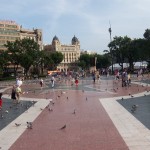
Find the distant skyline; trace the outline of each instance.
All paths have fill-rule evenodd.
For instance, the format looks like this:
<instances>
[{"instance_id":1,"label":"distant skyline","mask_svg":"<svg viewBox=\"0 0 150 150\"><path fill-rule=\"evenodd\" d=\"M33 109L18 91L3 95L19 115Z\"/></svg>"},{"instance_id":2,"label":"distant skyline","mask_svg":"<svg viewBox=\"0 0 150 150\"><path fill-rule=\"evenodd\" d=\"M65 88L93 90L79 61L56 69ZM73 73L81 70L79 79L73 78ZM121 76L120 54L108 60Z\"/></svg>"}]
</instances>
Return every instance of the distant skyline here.
<instances>
[{"instance_id":1,"label":"distant skyline","mask_svg":"<svg viewBox=\"0 0 150 150\"><path fill-rule=\"evenodd\" d=\"M132 39L137 38L143 38L143 35L146 29L150 29L150 16L149 18L150 10L149 8L150 4L150 0L52 0L26 0L22 1L18 0L1 0L0 7L0 20L10 20L14 21L18 24L25 28L29 29L36 28L42 29L43 33L43 44L51 44L53 37L56 35L59 39L61 43L69 45L74 35L79 39L81 45L81 49L86 50L90 50L102 54L104 50L108 49L108 44L110 41L109 32L108 30L110 26L109 23L110 20L112 32L112 40L114 36L126 36L126 35Z\"/></svg>"}]
</instances>

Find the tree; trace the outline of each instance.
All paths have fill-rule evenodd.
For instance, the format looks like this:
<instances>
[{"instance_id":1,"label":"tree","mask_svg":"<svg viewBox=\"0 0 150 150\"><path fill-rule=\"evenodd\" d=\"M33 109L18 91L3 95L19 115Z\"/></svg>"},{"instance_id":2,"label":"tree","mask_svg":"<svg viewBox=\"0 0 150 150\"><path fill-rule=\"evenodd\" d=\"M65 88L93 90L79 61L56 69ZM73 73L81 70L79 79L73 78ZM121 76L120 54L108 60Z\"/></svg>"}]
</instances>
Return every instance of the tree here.
<instances>
[{"instance_id":1,"label":"tree","mask_svg":"<svg viewBox=\"0 0 150 150\"><path fill-rule=\"evenodd\" d=\"M150 29L146 29L143 35L145 39L150 40Z\"/></svg>"},{"instance_id":2,"label":"tree","mask_svg":"<svg viewBox=\"0 0 150 150\"><path fill-rule=\"evenodd\" d=\"M20 65L25 69L24 71L26 72L24 72L27 77L28 73L28 72L31 66L38 65L40 61L39 62L40 58L40 51L38 43L36 42L32 39L24 38L26 39L22 39L20 42L20 62L19 60Z\"/></svg>"},{"instance_id":3,"label":"tree","mask_svg":"<svg viewBox=\"0 0 150 150\"><path fill-rule=\"evenodd\" d=\"M54 63L53 67L55 67L52 69L56 69L57 65L63 60L63 54L60 52L56 52L58 51L51 53L51 58Z\"/></svg>"},{"instance_id":4,"label":"tree","mask_svg":"<svg viewBox=\"0 0 150 150\"><path fill-rule=\"evenodd\" d=\"M8 41L6 45L4 46L6 46L8 50L7 51L8 54L10 54L10 60L13 65L14 65L14 70L16 76L16 74L17 70L20 64L24 69L25 76L26 75L28 75L28 70L29 72L30 67L38 62L39 62L40 57L39 54L40 54L39 45L32 39L31 39L26 38L21 40L17 40L14 42L10 42Z\"/></svg>"},{"instance_id":5,"label":"tree","mask_svg":"<svg viewBox=\"0 0 150 150\"><path fill-rule=\"evenodd\" d=\"M84 71L86 68L86 64L84 60L82 60L78 62L78 66L82 68Z\"/></svg>"},{"instance_id":6,"label":"tree","mask_svg":"<svg viewBox=\"0 0 150 150\"><path fill-rule=\"evenodd\" d=\"M106 68L110 66L111 64L109 57L110 56L103 54L105 55L98 55L96 56L97 58L96 68L101 68L99 69L103 68Z\"/></svg>"},{"instance_id":7,"label":"tree","mask_svg":"<svg viewBox=\"0 0 150 150\"><path fill-rule=\"evenodd\" d=\"M47 51L41 51L41 68L42 66L43 65L45 69L49 70L53 70L52 69L54 65L54 63L51 57L51 53Z\"/></svg>"},{"instance_id":8,"label":"tree","mask_svg":"<svg viewBox=\"0 0 150 150\"><path fill-rule=\"evenodd\" d=\"M19 55L20 55L21 48L20 45L21 47L20 42L21 41L17 40L14 42L7 41L7 44L5 44L6 49L7 47L6 53L10 56L9 59L9 60L13 66L14 70L14 74L16 75L19 65L20 59Z\"/></svg>"},{"instance_id":9,"label":"tree","mask_svg":"<svg viewBox=\"0 0 150 150\"><path fill-rule=\"evenodd\" d=\"M129 65L129 70L132 72L134 69L134 62L138 62L136 61L140 60L140 56L139 53L141 49L142 43L141 39L134 39L133 41L132 39L128 45L128 47L126 51L126 57L128 61Z\"/></svg>"},{"instance_id":10,"label":"tree","mask_svg":"<svg viewBox=\"0 0 150 150\"><path fill-rule=\"evenodd\" d=\"M91 65L91 56L88 54L81 54L80 56L78 65L80 66L81 64L81 67L84 67L84 69L89 69L89 68Z\"/></svg>"},{"instance_id":11,"label":"tree","mask_svg":"<svg viewBox=\"0 0 150 150\"><path fill-rule=\"evenodd\" d=\"M0 67L1 69L0 72L2 72L4 76L6 74L8 75L9 56L6 51L3 51L0 53ZM6 73L4 74L4 73Z\"/></svg>"},{"instance_id":12,"label":"tree","mask_svg":"<svg viewBox=\"0 0 150 150\"><path fill-rule=\"evenodd\" d=\"M118 36L120 37L115 36L117 37L114 37L113 41L110 42L108 46L111 50L112 54L116 59L116 62L119 63L119 64L121 67L123 71L123 64L125 61L126 56L127 58L127 53L128 45L130 44L131 40L130 38L126 36L124 37Z\"/></svg>"}]
</instances>

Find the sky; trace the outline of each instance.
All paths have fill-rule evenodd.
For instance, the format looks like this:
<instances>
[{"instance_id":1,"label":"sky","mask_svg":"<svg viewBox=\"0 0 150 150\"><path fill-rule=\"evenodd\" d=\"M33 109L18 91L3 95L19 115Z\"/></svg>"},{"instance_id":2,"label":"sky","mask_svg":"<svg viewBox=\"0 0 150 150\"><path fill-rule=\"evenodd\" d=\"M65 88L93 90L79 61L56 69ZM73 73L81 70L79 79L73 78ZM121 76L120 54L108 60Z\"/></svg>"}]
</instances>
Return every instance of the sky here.
<instances>
[{"instance_id":1,"label":"sky","mask_svg":"<svg viewBox=\"0 0 150 150\"><path fill-rule=\"evenodd\" d=\"M146 29L150 29L150 10L149 8L150 4L150 0L0 0L0 20L9 20L14 21L18 24L27 29L31 29L35 28L42 29L43 35L43 44L51 44L53 37L56 35L61 43L61 44L65 44L70 45L72 39L74 35L79 39L81 48L83 50L92 51L98 53L102 55L104 50L108 50L108 45L110 41L110 35L108 30L111 26L112 33L111 37L120 36L127 36L132 39L137 38L143 38L143 35Z\"/></svg>"}]
</instances>

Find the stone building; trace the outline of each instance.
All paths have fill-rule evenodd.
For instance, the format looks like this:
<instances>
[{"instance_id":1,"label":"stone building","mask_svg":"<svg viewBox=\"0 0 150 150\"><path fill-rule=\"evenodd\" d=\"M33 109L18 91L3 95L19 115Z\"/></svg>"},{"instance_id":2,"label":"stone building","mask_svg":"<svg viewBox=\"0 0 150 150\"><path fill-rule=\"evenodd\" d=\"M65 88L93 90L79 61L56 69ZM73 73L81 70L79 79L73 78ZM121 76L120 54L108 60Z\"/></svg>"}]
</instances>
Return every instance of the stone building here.
<instances>
[{"instance_id":1,"label":"stone building","mask_svg":"<svg viewBox=\"0 0 150 150\"><path fill-rule=\"evenodd\" d=\"M27 29L23 29L22 26L18 25L15 21L4 20L0 20L0 51L2 50L6 50L6 47L3 45L6 44L8 40L9 41L13 42L17 40L25 38L29 38L34 39L40 46L41 51L43 48L42 31L41 29L35 29L31 30Z\"/></svg>"},{"instance_id":2,"label":"stone building","mask_svg":"<svg viewBox=\"0 0 150 150\"><path fill-rule=\"evenodd\" d=\"M6 47L3 45L7 43L7 41L9 41L13 42L18 39L19 41L20 37L20 31L19 33L20 26L13 21L1 20L0 23L0 51L2 50L6 50Z\"/></svg>"},{"instance_id":3,"label":"stone building","mask_svg":"<svg viewBox=\"0 0 150 150\"><path fill-rule=\"evenodd\" d=\"M23 26L20 26L20 39L28 38L33 39L35 40L33 41L35 41L39 44L40 48L40 50L43 50L43 43L42 30L40 29L26 29L21 27Z\"/></svg>"},{"instance_id":4,"label":"stone building","mask_svg":"<svg viewBox=\"0 0 150 150\"><path fill-rule=\"evenodd\" d=\"M22 40L20 39L27 38L34 39L34 41L38 43L40 47L40 50L43 50L43 46L42 31L41 29L26 29L22 28L22 26L17 24L15 21L4 20L0 20L0 52L3 51L7 50L7 48L3 45L7 44L7 41L14 42L17 40ZM8 70L10 73L14 71L13 69L13 65L11 63L8 67ZM23 68L19 66L18 71L19 72L23 72Z\"/></svg>"},{"instance_id":5,"label":"stone building","mask_svg":"<svg viewBox=\"0 0 150 150\"><path fill-rule=\"evenodd\" d=\"M57 68L59 70L72 70L76 68L77 66L76 67L76 62L77 62L80 56L80 43L78 39L74 36L71 41L71 44L70 45L66 45L62 44L61 43L56 35L53 39L51 45L46 45L44 46L44 50L49 51L57 51L62 53L64 57L63 61L61 62Z\"/></svg>"}]
</instances>

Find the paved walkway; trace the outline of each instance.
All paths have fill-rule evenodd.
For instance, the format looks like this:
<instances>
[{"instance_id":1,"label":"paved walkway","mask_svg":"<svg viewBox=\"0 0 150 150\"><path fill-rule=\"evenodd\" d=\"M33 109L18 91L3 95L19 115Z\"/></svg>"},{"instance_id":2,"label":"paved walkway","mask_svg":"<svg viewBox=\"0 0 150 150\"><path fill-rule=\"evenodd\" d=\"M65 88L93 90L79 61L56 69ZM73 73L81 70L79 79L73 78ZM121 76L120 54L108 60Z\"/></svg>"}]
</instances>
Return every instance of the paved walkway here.
<instances>
[{"instance_id":1,"label":"paved walkway","mask_svg":"<svg viewBox=\"0 0 150 150\"><path fill-rule=\"evenodd\" d=\"M65 81L56 85L54 89L50 88L49 82L46 83L42 89L41 89L37 83L29 83L24 85L23 89L26 93L22 96L21 100L37 101L34 106L30 107L26 112L21 115L0 131L0 146L2 150L72 150L142 150L150 150L150 131L128 111L121 105L116 100L125 100L134 96L134 98L145 95L146 94L148 97L150 88L148 84L137 82L132 84L131 87L122 87L120 82L112 80L103 80L99 83L93 84L91 80L83 80L78 87L71 87L69 81ZM26 122L33 122L33 129L27 129ZM10 91L9 89L4 92L5 93L4 97L9 99L8 95ZM16 128L15 123L22 124ZM61 129L64 125L67 128Z\"/></svg>"}]
</instances>

